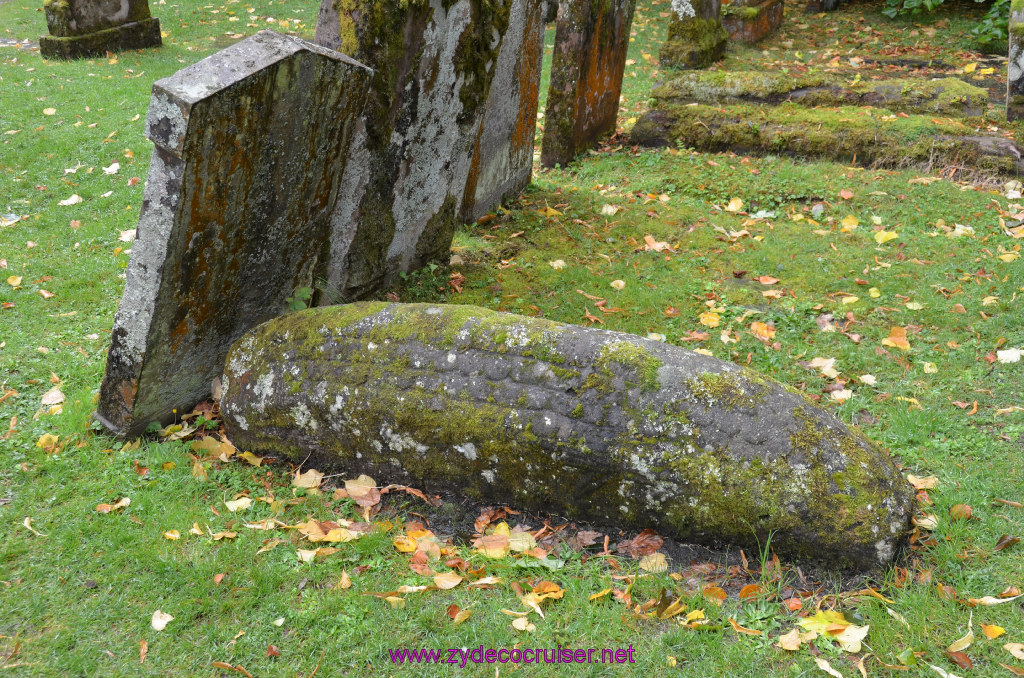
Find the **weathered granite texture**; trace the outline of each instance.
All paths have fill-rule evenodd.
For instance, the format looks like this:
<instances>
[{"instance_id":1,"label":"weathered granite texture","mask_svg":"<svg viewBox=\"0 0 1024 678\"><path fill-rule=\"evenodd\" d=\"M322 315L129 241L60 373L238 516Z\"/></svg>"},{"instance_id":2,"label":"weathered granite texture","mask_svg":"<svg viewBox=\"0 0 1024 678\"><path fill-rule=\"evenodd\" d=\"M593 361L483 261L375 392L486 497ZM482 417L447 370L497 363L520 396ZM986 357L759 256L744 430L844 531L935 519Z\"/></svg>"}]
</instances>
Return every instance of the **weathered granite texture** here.
<instances>
[{"instance_id":1,"label":"weathered granite texture","mask_svg":"<svg viewBox=\"0 0 1024 678\"><path fill-rule=\"evenodd\" d=\"M582 0L578 2L564 2L559 5L549 89L545 112L541 159L543 166L570 163L578 153L593 145L599 137L615 129L633 15L636 0Z\"/></svg>"},{"instance_id":2,"label":"weathered granite texture","mask_svg":"<svg viewBox=\"0 0 1024 678\"><path fill-rule=\"evenodd\" d=\"M897 112L937 114L944 116L962 117L983 115L988 102L988 91L955 78L928 80L913 79L869 80L851 85L848 78L826 73L795 75L762 71L711 71L680 74L654 89L651 94L658 106L677 105L692 103L715 104L792 102L807 106L875 106Z\"/></svg>"},{"instance_id":3,"label":"weathered granite texture","mask_svg":"<svg viewBox=\"0 0 1024 678\"><path fill-rule=\"evenodd\" d=\"M725 52L728 41L728 35L721 23L721 0L673 0L667 39L660 49L659 62L663 68L702 69L721 59Z\"/></svg>"},{"instance_id":4,"label":"weathered granite texture","mask_svg":"<svg viewBox=\"0 0 1024 678\"><path fill-rule=\"evenodd\" d=\"M804 397L745 368L673 346L629 335L488 311L477 307L361 303L312 309L279 317L249 332L233 346L226 360L222 411L228 435L239 449L282 454L299 462L312 453L315 464L430 488L460 491L476 499L625 527L652 527L671 537L756 547L769 541L779 554L823 562L837 568L874 569L889 563L906 535L914 493L887 454Z\"/></svg>"},{"instance_id":5,"label":"weathered granite texture","mask_svg":"<svg viewBox=\"0 0 1024 678\"><path fill-rule=\"evenodd\" d=\"M1009 31L1008 66L1007 96L1006 111L1008 121L1013 121L1024 117L1024 0L1012 0L1010 12Z\"/></svg>"},{"instance_id":6,"label":"weathered granite texture","mask_svg":"<svg viewBox=\"0 0 1024 678\"><path fill-rule=\"evenodd\" d=\"M344 55L292 37L264 31L155 83L146 123L148 136L155 144L135 243L127 271L125 291L116 318L98 407L99 420L115 433L135 436L152 421L168 419L174 408L185 411L210 393L211 380L220 375L227 348L246 330L283 312L297 287L310 284L326 253L330 212L345 163L350 130L364 102L370 71Z\"/></svg>"},{"instance_id":7,"label":"weathered granite texture","mask_svg":"<svg viewBox=\"0 0 1024 678\"><path fill-rule=\"evenodd\" d=\"M349 160L332 218L330 251L322 303L360 298L388 284L402 273L435 261L448 261L452 236L459 222L478 135L510 19L511 0L323 0L318 20L315 42L351 55L375 70L367 103L346 154Z\"/></svg>"},{"instance_id":8,"label":"weathered granite texture","mask_svg":"<svg viewBox=\"0 0 1024 678\"><path fill-rule=\"evenodd\" d=\"M543 0L512 0L508 25L499 53L482 120L477 137L462 205L461 218L468 222L477 220L507 197L514 197L531 182L544 42L544 18L547 2Z\"/></svg>"},{"instance_id":9,"label":"weathered granite texture","mask_svg":"<svg viewBox=\"0 0 1024 678\"><path fill-rule=\"evenodd\" d=\"M159 21L151 16L147 0L45 0L44 11L50 36L40 37L40 50L44 57L69 59L103 55L108 51L115 51L160 46L162 42Z\"/></svg>"},{"instance_id":10,"label":"weathered granite texture","mask_svg":"<svg viewBox=\"0 0 1024 678\"><path fill-rule=\"evenodd\" d=\"M757 43L775 32L781 24L784 12L784 0L734 0L722 8L722 23L729 35L729 39L747 43Z\"/></svg>"}]
</instances>

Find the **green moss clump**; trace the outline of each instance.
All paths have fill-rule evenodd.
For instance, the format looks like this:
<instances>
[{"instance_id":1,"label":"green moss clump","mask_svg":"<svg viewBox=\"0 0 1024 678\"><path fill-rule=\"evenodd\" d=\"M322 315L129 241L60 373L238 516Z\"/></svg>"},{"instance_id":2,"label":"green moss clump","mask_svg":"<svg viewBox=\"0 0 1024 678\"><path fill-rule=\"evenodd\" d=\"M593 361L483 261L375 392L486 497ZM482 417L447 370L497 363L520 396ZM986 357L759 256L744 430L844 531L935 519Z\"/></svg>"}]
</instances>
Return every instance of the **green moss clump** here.
<instances>
[{"instance_id":1,"label":"green moss clump","mask_svg":"<svg viewBox=\"0 0 1024 678\"><path fill-rule=\"evenodd\" d=\"M691 392L708 407L722 406L730 410L738 407L753 408L762 402L769 392L768 387L755 382L753 392L750 392L750 382L743 376L730 373L712 373L708 372L688 380L687 385Z\"/></svg>"},{"instance_id":2,"label":"green moss clump","mask_svg":"<svg viewBox=\"0 0 1024 678\"><path fill-rule=\"evenodd\" d=\"M659 52L659 61L664 67L683 69L701 69L706 68L722 58L727 48L728 34L718 19L687 18L682 20L673 19L669 27L668 37Z\"/></svg>"}]
</instances>

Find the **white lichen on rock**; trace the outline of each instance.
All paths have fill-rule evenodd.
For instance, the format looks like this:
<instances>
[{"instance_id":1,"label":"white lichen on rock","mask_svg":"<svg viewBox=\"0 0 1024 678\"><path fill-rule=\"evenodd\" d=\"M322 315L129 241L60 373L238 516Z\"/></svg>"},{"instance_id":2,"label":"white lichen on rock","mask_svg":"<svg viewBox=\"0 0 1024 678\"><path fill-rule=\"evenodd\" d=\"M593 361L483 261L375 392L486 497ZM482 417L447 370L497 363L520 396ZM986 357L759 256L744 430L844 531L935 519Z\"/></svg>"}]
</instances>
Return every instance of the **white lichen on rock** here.
<instances>
[{"instance_id":1,"label":"white lichen on rock","mask_svg":"<svg viewBox=\"0 0 1024 678\"><path fill-rule=\"evenodd\" d=\"M689 0L672 0L671 6L677 17L681 20L688 18L693 18L697 15L693 6Z\"/></svg>"}]
</instances>

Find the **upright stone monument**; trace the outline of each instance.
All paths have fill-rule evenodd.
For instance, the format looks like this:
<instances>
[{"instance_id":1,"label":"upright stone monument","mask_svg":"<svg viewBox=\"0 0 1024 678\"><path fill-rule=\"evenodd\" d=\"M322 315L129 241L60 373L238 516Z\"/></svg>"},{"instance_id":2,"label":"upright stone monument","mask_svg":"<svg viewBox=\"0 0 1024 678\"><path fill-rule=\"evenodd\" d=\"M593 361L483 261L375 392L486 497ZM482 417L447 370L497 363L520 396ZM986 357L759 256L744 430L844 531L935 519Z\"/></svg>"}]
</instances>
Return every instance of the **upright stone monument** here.
<instances>
[{"instance_id":1,"label":"upright stone monument","mask_svg":"<svg viewBox=\"0 0 1024 678\"><path fill-rule=\"evenodd\" d=\"M615 129L635 0L581 0L561 3L559 7L550 82L545 114L541 161L546 167L571 162L577 153L589 147L602 135Z\"/></svg>"},{"instance_id":2,"label":"upright stone monument","mask_svg":"<svg viewBox=\"0 0 1024 678\"><path fill-rule=\"evenodd\" d=\"M465 193L481 124L509 23L512 0L324 0L319 13L315 42L348 54L375 69L367 102L346 153L349 159L331 222L331 244L324 287L328 290L317 303L330 303L359 298L385 286L401 273L419 268L431 261L448 261L452 236L461 219Z\"/></svg>"},{"instance_id":3,"label":"upright stone monument","mask_svg":"<svg viewBox=\"0 0 1024 678\"><path fill-rule=\"evenodd\" d=\"M776 31L781 24L784 12L784 0L733 0L724 6L722 10L722 23L729 35L730 39L751 44L759 42Z\"/></svg>"},{"instance_id":4,"label":"upright stone monument","mask_svg":"<svg viewBox=\"0 0 1024 678\"><path fill-rule=\"evenodd\" d=\"M668 36L660 51L659 62L662 67L686 69L702 69L721 59L725 52L729 36L721 22L721 0L673 0Z\"/></svg>"},{"instance_id":5,"label":"upright stone monument","mask_svg":"<svg viewBox=\"0 0 1024 678\"><path fill-rule=\"evenodd\" d=\"M44 57L69 59L102 56L107 52L160 46L162 42L159 20L151 17L147 0L45 0L44 11L50 35L40 37L40 52Z\"/></svg>"},{"instance_id":6,"label":"upright stone monument","mask_svg":"<svg viewBox=\"0 0 1024 678\"><path fill-rule=\"evenodd\" d=\"M517 194L531 182L540 82L542 68L546 5L554 4L553 0L512 0L508 28L500 50L481 126L476 141L462 208L462 220L469 222L477 220L505 198Z\"/></svg>"},{"instance_id":7,"label":"upright stone monument","mask_svg":"<svg viewBox=\"0 0 1024 678\"><path fill-rule=\"evenodd\" d=\"M1006 112L1008 122L1024 118L1024 0L1013 0L1010 11L1009 30L1008 74Z\"/></svg>"},{"instance_id":8,"label":"upright stone monument","mask_svg":"<svg viewBox=\"0 0 1024 678\"><path fill-rule=\"evenodd\" d=\"M155 144L135 243L126 276L125 292L117 312L97 416L110 431L124 436L139 435L152 420L166 421L176 407L180 414L208 395L212 380L220 375L229 344L250 328L285 311L297 288L311 285L327 254L329 220L345 165L350 132L364 104L371 72L346 56L299 39L264 31L155 83L146 123L148 136Z\"/></svg>"}]
</instances>

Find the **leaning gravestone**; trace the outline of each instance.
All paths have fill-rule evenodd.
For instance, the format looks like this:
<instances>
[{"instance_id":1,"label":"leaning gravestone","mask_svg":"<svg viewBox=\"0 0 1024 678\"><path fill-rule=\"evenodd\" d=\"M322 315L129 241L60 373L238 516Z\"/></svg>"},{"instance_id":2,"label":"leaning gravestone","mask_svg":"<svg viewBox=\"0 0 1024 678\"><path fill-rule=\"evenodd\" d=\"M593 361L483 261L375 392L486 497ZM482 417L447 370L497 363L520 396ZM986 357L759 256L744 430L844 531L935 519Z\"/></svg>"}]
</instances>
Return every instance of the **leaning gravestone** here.
<instances>
[{"instance_id":1,"label":"leaning gravestone","mask_svg":"<svg viewBox=\"0 0 1024 678\"><path fill-rule=\"evenodd\" d=\"M433 261L448 261L452 237L459 224L475 146L509 21L511 0L324 0L319 13L315 42L350 55L374 69L369 96L347 152L349 160L331 221L331 246L320 304L362 297L389 284L399 275Z\"/></svg>"},{"instance_id":2,"label":"leaning gravestone","mask_svg":"<svg viewBox=\"0 0 1024 678\"><path fill-rule=\"evenodd\" d=\"M326 254L330 212L346 162L344 150L368 89L369 70L346 56L299 39L264 31L155 83L146 123L148 136L155 144L135 243L126 275L126 289L116 316L97 416L110 431L126 436L139 434L151 421L168 419L175 408L185 411L210 393L211 380L219 376L228 346L248 329L283 312L296 289L311 283Z\"/></svg>"},{"instance_id":3,"label":"leaning gravestone","mask_svg":"<svg viewBox=\"0 0 1024 678\"><path fill-rule=\"evenodd\" d=\"M737 365L636 336L493 312L476 307L362 303L305 310L276 318L247 333L232 348L226 360L221 407L228 435L239 449L284 455L298 462L312 455L312 464L461 492L479 501L559 513L572 518L625 527L653 527L674 538L762 547L769 542L779 554L820 561L837 568L876 569L889 563L906 535L914 493L887 454L804 397Z\"/></svg>"},{"instance_id":4,"label":"leaning gravestone","mask_svg":"<svg viewBox=\"0 0 1024 678\"><path fill-rule=\"evenodd\" d=\"M147 0L45 0L44 11L50 36L40 37L40 51L43 57L71 59L95 56L103 56L107 52L161 46L161 34L159 20L151 17Z\"/></svg>"},{"instance_id":5,"label":"leaning gravestone","mask_svg":"<svg viewBox=\"0 0 1024 678\"><path fill-rule=\"evenodd\" d=\"M784 11L784 0L732 0L722 9L722 22L729 35L730 39L746 43L757 43L777 31L782 22Z\"/></svg>"},{"instance_id":6,"label":"leaning gravestone","mask_svg":"<svg viewBox=\"0 0 1024 678\"><path fill-rule=\"evenodd\" d=\"M723 57L728 41L728 34L721 24L721 0L673 0L667 39L659 52L659 64L664 67L687 69L695 69L706 68Z\"/></svg>"},{"instance_id":7,"label":"leaning gravestone","mask_svg":"<svg viewBox=\"0 0 1024 678\"><path fill-rule=\"evenodd\" d=\"M1024 6L1019 1L1015 1L1010 8L1007 98L1006 107L1007 121L1013 121L1024 117Z\"/></svg>"},{"instance_id":8,"label":"leaning gravestone","mask_svg":"<svg viewBox=\"0 0 1024 678\"><path fill-rule=\"evenodd\" d=\"M602 135L615 129L633 15L636 0L603 0L599 2L580 0L575 2L564 2L559 5L549 89L544 120L541 161L546 167L572 162L577 153L589 147Z\"/></svg>"},{"instance_id":9,"label":"leaning gravestone","mask_svg":"<svg viewBox=\"0 0 1024 678\"><path fill-rule=\"evenodd\" d=\"M462 206L462 220L469 222L477 220L505 198L516 195L531 182L540 82L543 55L546 5L552 4L552 0L512 0L507 31L499 52L481 126L477 137Z\"/></svg>"}]
</instances>

